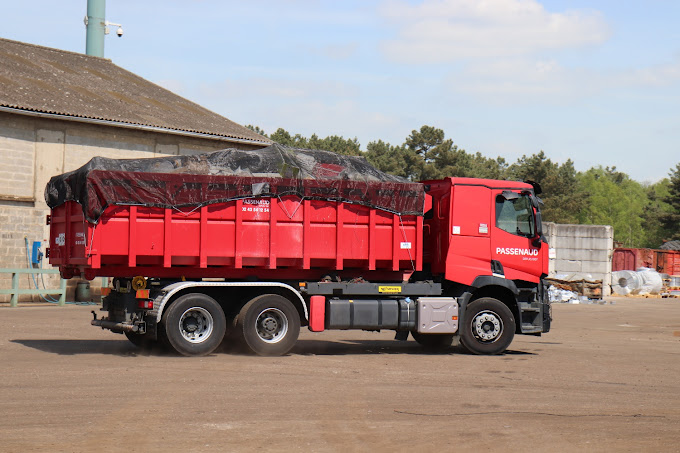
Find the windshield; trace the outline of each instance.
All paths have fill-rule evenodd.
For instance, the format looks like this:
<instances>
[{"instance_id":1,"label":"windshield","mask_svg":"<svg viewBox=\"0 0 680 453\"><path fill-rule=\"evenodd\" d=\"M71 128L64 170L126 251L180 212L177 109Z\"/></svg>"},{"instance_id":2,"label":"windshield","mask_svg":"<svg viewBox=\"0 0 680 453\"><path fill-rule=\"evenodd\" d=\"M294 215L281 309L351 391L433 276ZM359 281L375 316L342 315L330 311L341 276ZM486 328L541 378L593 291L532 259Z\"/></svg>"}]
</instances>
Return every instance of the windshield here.
<instances>
[{"instance_id":1,"label":"windshield","mask_svg":"<svg viewBox=\"0 0 680 453\"><path fill-rule=\"evenodd\" d=\"M529 194L517 194L519 197L512 199L507 199L502 195L496 196L496 227L512 234L531 238L536 236L536 231L531 200Z\"/></svg>"}]
</instances>

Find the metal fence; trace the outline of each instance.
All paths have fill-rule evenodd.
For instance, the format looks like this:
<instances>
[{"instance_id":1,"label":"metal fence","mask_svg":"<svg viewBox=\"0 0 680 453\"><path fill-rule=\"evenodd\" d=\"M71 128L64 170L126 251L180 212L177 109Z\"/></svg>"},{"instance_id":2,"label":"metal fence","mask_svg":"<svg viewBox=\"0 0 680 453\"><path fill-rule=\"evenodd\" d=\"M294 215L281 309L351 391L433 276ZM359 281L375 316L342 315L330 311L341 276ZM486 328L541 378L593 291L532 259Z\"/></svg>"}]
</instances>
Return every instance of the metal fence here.
<instances>
[{"instance_id":1,"label":"metal fence","mask_svg":"<svg viewBox=\"0 0 680 453\"><path fill-rule=\"evenodd\" d=\"M66 301L66 279L60 279L60 288L56 289L48 289L50 288L39 289L37 283L35 289L19 289L19 283L20 275L25 274L31 274L35 277L35 274L59 274L59 269L42 269L38 268L30 269L22 269L0 268L0 274L4 273L8 273L12 274L12 285L11 289L4 289L0 288L0 295L8 294L11 295L10 304L11 307L18 307L18 295L59 295L59 300L54 302L61 306L65 305Z\"/></svg>"}]
</instances>

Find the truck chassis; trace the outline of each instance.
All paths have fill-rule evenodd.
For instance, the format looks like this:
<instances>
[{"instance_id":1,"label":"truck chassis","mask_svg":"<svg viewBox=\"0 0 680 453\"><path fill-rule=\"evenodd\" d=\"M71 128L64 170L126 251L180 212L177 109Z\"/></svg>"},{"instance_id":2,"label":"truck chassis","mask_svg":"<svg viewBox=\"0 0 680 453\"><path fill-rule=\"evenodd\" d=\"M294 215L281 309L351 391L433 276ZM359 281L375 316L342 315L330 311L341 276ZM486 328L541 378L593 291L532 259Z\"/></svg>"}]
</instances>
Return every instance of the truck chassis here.
<instances>
[{"instance_id":1,"label":"truck chassis","mask_svg":"<svg viewBox=\"0 0 680 453\"><path fill-rule=\"evenodd\" d=\"M108 312L108 316L98 319L95 311L92 324L125 335L135 345L146 348L160 343L186 356L199 356L211 353L226 339L240 344L258 355L271 356L286 354L294 346L303 325L315 332L334 329L395 330L397 339L405 340L410 332L415 340L428 349L441 350L448 348L456 338L467 351L476 354L498 354L504 352L513 340L515 333L539 334L550 329L550 308L537 291L516 292L526 300L513 303L502 299L507 292L500 285L493 294L491 285L480 289L470 287L457 296L443 295L442 284L429 281L411 283L329 282L263 282L187 281L169 283L156 279L148 279L149 289L140 289L139 281L146 287L147 279L120 279L114 280L114 288L104 300L102 310Z\"/></svg>"}]
</instances>

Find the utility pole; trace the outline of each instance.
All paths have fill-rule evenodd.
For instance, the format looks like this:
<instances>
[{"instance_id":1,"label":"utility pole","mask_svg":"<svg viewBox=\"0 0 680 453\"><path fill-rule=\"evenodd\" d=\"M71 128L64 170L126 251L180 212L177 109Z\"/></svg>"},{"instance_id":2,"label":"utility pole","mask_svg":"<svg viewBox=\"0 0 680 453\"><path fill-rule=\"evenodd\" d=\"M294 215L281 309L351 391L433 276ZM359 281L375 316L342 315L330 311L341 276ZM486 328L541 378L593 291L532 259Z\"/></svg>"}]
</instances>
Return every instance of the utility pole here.
<instances>
[{"instance_id":1,"label":"utility pole","mask_svg":"<svg viewBox=\"0 0 680 453\"><path fill-rule=\"evenodd\" d=\"M86 54L104 58L104 41L106 24L105 17L105 0L87 0L87 15L85 19L86 29Z\"/></svg>"},{"instance_id":2,"label":"utility pole","mask_svg":"<svg viewBox=\"0 0 680 453\"><path fill-rule=\"evenodd\" d=\"M84 19L86 27L86 54L104 58L104 36L109 34L109 25L113 25L118 27L116 33L118 37L122 37L123 33L122 25L110 22L105 20L105 0L87 0L87 14Z\"/></svg>"}]
</instances>

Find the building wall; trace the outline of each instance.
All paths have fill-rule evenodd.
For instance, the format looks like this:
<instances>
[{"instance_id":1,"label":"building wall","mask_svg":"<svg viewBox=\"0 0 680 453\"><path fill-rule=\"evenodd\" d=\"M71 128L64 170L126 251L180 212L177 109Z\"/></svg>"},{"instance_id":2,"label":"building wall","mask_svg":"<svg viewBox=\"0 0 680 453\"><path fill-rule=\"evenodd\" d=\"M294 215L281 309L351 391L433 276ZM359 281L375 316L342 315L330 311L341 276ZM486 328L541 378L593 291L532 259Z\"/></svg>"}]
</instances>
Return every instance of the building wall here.
<instances>
[{"instance_id":1,"label":"building wall","mask_svg":"<svg viewBox=\"0 0 680 453\"><path fill-rule=\"evenodd\" d=\"M77 122L39 118L0 112L0 268L27 268L26 242L41 241L44 249L48 242L49 229L45 224L45 218L49 212L44 199L44 189L50 177L79 168L93 157L98 156L113 158L146 158L170 155L189 155L229 148L256 149L261 147L218 140L213 140L134 130L102 125L94 125ZM0 274L0 288L11 288L11 280L9 274ZM28 288L34 284L29 275L21 280L21 288ZM8 302L9 296L0 296L0 302ZM54 284L57 279L52 279L47 285ZM19 300L31 300L30 295ZM38 295L33 300L40 300Z\"/></svg>"},{"instance_id":2,"label":"building wall","mask_svg":"<svg viewBox=\"0 0 680 453\"><path fill-rule=\"evenodd\" d=\"M603 296L610 296L610 287L612 267L613 245L613 227L606 225L583 225L557 224L546 222L544 226L544 233L551 249L550 270L550 277L562 274L590 274L594 280L603 280Z\"/></svg>"}]
</instances>

